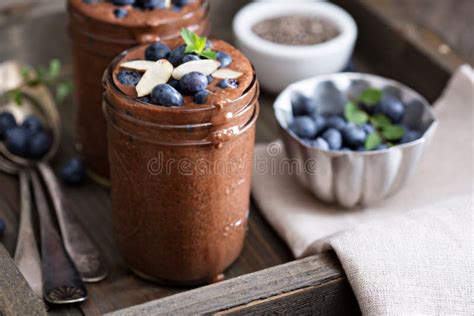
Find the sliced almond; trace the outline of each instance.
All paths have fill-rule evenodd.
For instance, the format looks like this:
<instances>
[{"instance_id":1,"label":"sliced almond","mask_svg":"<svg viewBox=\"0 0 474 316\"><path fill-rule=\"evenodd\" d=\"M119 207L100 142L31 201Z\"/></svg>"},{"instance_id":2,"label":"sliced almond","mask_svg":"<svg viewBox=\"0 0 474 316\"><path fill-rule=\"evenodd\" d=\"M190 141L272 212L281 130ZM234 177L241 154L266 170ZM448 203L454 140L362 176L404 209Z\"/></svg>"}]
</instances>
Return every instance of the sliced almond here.
<instances>
[{"instance_id":1,"label":"sliced almond","mask_svg":"<svg viewBox=\"0 0 474 316\"><path fill-rule=\"evenodd\" d=\"M179 66L173 71L172 75L174 79L179 80L185 75L192 72L199 72L207 76L211 74L217 70L220 65L219 61L211 60L198 60L196 61L191 61L183 64Z\"/></svg>"},{"instance_id":2,"label":"sliced almond","mask_svg":"<svg viewBox=\"0 0 474 316\"><path fill-rule=\"evenodd\" d=\"M167 59L163 59L155 62L144 74L141 79L138 83L136 87L138 97L141 97L150 94L154 87L159 84L163 84L169 81L170 78L173 71L173 66Z\"/></svg>"},{"instance_id":3,"label":"sliced almond","mask_svg":"<svg viewBox=\"0 0 474 316\"><path fill-rule=\"evenodd\" d=\"M211 74L213 77L219 79L236 79L243 75L243 73L229 69L220 69Z\"/></svg>"},{"instance_id":4,"label":"sliced almond","mask_svg":"<svg viewBox=\"0 0 474 316\"><path fill-rule=\"evenodd\" d=\"M155 61L141 60L134 60L126 62L125 62L119 65L123 68L131 69L139 71L146 71L152 67L156 62Z\"/></svg>"}]
</instances>

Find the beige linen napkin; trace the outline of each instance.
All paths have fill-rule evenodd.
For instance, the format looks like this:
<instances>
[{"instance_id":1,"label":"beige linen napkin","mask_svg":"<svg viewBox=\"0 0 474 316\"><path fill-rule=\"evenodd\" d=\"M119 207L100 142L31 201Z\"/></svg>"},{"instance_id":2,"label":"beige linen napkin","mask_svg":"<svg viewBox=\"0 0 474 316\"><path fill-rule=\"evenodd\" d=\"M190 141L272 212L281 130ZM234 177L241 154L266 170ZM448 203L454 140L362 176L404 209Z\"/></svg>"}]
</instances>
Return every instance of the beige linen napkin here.
<instances>
[{"instance_id":1,"label":"beige linen napkin","mask_svg":"<svg viewBox=\"0 0 474 316\"><path fill-rule=\"evenodd\" d=\"M473 284L474 266L473 241L473 168L474 74L471 68L465 64L456 72L443 95L435 105L435 111L440 123L433 141L427 150L414 175L399 193L378 205L354 210L346 210L320 203L290 176L266 172L254 172L252 193L264 215L289 246L297 258L332 248L336 251L355 293L362 311L367 314L474 314ZM263 144L256 147L256 159L270 159L277 164L284 156L283 150L276 156L274 150Z\"/></svg>"}]
</instances>

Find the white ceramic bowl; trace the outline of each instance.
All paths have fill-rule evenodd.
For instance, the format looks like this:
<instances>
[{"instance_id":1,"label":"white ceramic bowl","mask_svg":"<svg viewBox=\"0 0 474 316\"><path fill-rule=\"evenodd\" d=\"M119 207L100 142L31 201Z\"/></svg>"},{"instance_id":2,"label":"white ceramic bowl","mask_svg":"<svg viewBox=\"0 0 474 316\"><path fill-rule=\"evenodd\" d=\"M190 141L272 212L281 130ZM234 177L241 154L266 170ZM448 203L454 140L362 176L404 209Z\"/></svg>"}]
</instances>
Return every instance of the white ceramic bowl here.
<instances>
[{"instance_id":1,"label":"white ceramic bowl","mask_svg":"<svg viewBox=\"0 0 474 316\"><path fill-rule=\"evenodd\" d=\"M270 92L279 93L291 83L322 74L337 72L343 69L351 57L357 34L357 27L351 16L345 11L336 5L325 2L307 2L293 3L289 1L285 3L257 2L249 4L240 10L234 19L233 28L238 48L251 60L256 69L259 80L263 88ZM338 27L340 34L335 38L324 43L308 46L293 46L277 44L263 39L252 31L252 27L258 22L271 18L290 15L314 15L331 21Z\"/></svg>"}]
</instances>

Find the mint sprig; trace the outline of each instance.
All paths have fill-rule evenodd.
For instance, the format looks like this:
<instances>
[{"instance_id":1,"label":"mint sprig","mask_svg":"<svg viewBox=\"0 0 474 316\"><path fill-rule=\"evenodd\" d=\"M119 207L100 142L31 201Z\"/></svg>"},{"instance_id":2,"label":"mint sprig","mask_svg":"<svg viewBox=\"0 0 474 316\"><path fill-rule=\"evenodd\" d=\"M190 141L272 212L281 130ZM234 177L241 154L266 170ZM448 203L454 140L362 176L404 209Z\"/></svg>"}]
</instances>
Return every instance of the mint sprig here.
<instances>
[{"instance_id":1,"label":"mint sprig","mask_svg":"<svg viewBox=\"0 0 474 316\"><path fill-rule=\"evenodd\" d=\"M374 133L369 134L365 142L365 149L370 151L371 150L375 149L376 147L382 143L382 140L380 136L377 132L372 132Z\"/></svg>"},{"instance_id":2,"label":"mint sprig","mask_svg":"<svg viewBox=\"0 0 474 316\"><path fill-rule=\"evenodd\" d=\"M206 48L207 41L207 37L200 37L194 32L186 28L182 28L181 35L186 45L185 53L194 53L201 57L209 59L216 60L217 56L216 52Z\"/></svg>"},{"instance_id":3,"label":"mint sprig","mask_svg":"<svg viewBox=\"0 0 474 316\"><path fill-rule=\"evenodd\" d=\"M403 127L395 125L389 125L391 126L386 126L382 131L382 135L386 140L391 141L397 141L401 139L404 135L405 134L405 130Z\"/></svg>"},{"instance_id":4,"label":"mint sprig","mask_svg":"<svg viewBox=\"0 0 474 316\"><path fill-rule=\"evenodd\" d=\"M73 88L71 82L60 81L61 68L61 64L59 60L53 58L50 62L47 68L40 66L35 69L27 66L21 68L20 71L23 81L19 86L6 92L7 97L18 105L21 105L23 101L23 87L34 87L40 85L45 85L55 90L56 98L56 102L62 102L71 92Z\"/></svg>"},{"instance_id":5,"label":"mint sprig","mask_svg":"<svg viewBox=\"0 0 474 316\"><path fill-rule=\"evenodd\" d=\"M380 89L376 89L370 88L362 92L358 99L358 101L368 106L375 106L381 99L383 95L383 93Z\"/></svg>"},{"instance_id":6,"label":"mint sprig","mask_svg":"<svg viewBox=\"0 0 474 316\"><path fill-rule=\"evenodd\" d=\"M353 123L357 125L362 125L366 123L369 119L369 118L368 114L360 109L352 102L348 102L345 107L344 114L345 117L347 121Z\"/></svg>"},{"instance_id":7,"label":"mint sprig","mask_svg":"<svg viewBox=\"0 0 474 316\"><path fill-rule=\"evenodd\" d=\"M360 126L370 121L371 124L375 127L376 131L367 136L364 146L366 150L372 150L383 143L390 145L391 142L399 141L404 135L406 131L403 127L392 123L390 119L386 115L379 113L370 115L359 107L359 104L363 104L366 106L374 106L379 103L383 96L383 91L379 89L374 89L370 88L362 92L358 98L347 103L344 110L344 115L347 121Z\"/></svg>"}]
</instances>

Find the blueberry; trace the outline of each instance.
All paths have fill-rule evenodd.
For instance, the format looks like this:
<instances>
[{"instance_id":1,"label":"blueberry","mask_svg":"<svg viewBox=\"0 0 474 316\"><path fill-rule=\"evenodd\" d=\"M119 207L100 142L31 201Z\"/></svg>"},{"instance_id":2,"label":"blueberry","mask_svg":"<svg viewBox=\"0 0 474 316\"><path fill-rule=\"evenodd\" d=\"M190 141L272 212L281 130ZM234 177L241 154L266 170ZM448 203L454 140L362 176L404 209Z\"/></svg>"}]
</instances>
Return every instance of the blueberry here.
<instances>
[{"instance_id":1,"label":"blueberry","mask_svg":"<svg viewBox=\"0 0 474 316\"><path fill-rule=\"evenodd\" d=\"M192 54L187 54L183 57L182 62L183 63L187 63L187 62L200 60L200 57L196 55Z\"/></svg>"},{"instance_id":2,"label":"blueberry","mask_svg":"<svg viewBox=\"0 0 474 316\"><path fill-rule=\"evenodd\" d=\"M170 56L171 52L170 48L167 45L160 42L156 42L152 44L151 44L146 48L145 53L145 58L146 60L155 61L162 59L166 59Z\"/></svg>"},{"instance_id":3,"label":"blueberry","mask_svg":"<svg viewBox=\"0 0 474 316\"><path fill-rule=\"evenodd\" d=\"M174 65L172 66L177 66L181 63L183 58L184 58L186 47L185 45L181 45L172 51L171 52L169 56L168 61Z\"/></svg>"},{"instance_id":4,"label":"blueberry","mask_svg":"<svg viewBox=\"0 0 474 316\"><path fill-rule=\"evenodd\" d=\"M381 150L389 148L388 145L387 145L383 143L382 143L378 145L372 150Z\"/></svg>"},{"instance_id":5,"label":"blueberry","mask_svg":"<svg viewBox=\"0 0 474 316\"><path fill-rule=\"evenodd\" d=\"M310 142L310 146L314 148L316 148L322 150L330 150L330 147L327 141L321 137L319 137L315 140Z\"/></svg>"},{"instance_id":6,"label":"blueberry","mask_svg":"<svg viewBox=\"0 0 474 316\"><path fill-rule=\"evenodd\" d=\"M145 9L152 10L157 8L162 9L166 7L166 1L164 0L136 0L136 1L135 5L141 9Z\"/></svg>"},{"instance_id":7,"label":"blueberry","mask_svg":"<svg viewBox=\"0 0 474 316\"><path fill-rule=\"evenodd\" d=\"M172 86L173 88L178 89L179 85L179 81L175 79L171 78L168 82L168 84Z\"/></svg>"},{"instance_id":8,"label":"blueberry","mask_svg":"<svg viewBox=\"0 0 474 316\"><path fill-rule=\"evenodd\" d=\"M292 95L291 99L292 111L294 116L311 115L316 112L317 108L316 100L313 98L304 95L301 93L297 92Z\"/></svg>"},{"instance_id":9,"label":"blueberry","mask_svg":"<svg viewBox=\"0 0 474 316\"><path fill-rule=\"evenodd\" d=\"M413 130L406 130L406 131L400 142L402 144L408 143L418 139L421 138L421 133L417 131Z\"/></svg>"},{"instance_id":10,"label":"blueberry","mask_svg":"<svg viewBox=\"0 0 474 316\"><path fill-rule=\"evenodd\" d=\"M82 0L83 3L89 4L93 4L98 2L98 0Z\"/></svg>"},{"instance_id":11,"label":"blueberry","mask_svg":"<svg viewBox=\"0 0 474 316\"><path fill-rule=\"evenodd\" d=\"M347 124L344 118L340 116L334 115L332 115L328 117L327 116L326 123L327 128L334 128L340 131L341 132L343 131Z\"/></svg>"},{"instance_id":12,"label":"blueberry","mask_svg":"<svg viewBox=\"0 0 474 316\"><path fill-rule=\"evenodd\" d=\"M377 111L381 113L386 115L392 122L392 123L397 124L401 122L405 113L405 108L402 102L398 98L394 96L389 94L385 94L382 98L377 106Z\"/></svg>"},{"instance_id":13,"label":"blueberry","mask_svg":"<svg viewBox=\"0 0 474 316\"><path fill-rule=\"evenodd\" d=\"M23 157L28 157L28 143L30 135L29 131L23 128L19 127L15 127L7 130L5 140L5 145L8 151L15 155Z\"/></svg>"},{"instance_id":14,"label":"blueberry","mask_svg":"<svg viewBox=\"0 0 474 316\"><path fill-rule=\"evenodd\" d=\"M333 150L339 150L342 146L342 136L338 129L331 128L327 130L322 134L322 138L328 143L330 149Z\"/></svg>"},{"instance_id":15,"label":"blueberry","mask_svg":"<svg viewBox=\"0 0 474 316\"><path fill-rule=\"evenodd\" d=\"M141 97L138 99L142 102L147 103L151 103L151 97L147 96L143 96L145 97Z\"/></svg>"},{"instance_id":16,"label":"blueberry","mask_svg":"<svg viewBox=\"0 0 474 316\"><path fill-rule=\"evenodd\" d=\"M80 185L84 183L86 179L86 170L84 164L82 160L77 158L73 158L66 162L62 167L60 171L60 175L62 180L65 184L73 186Z\"/></svg>"},{"instance_id":17,"label":"blueberry","mask_svg":"<svg viewBox=\"0 0 474 316\"><path fill-rule=\"evenodd\" d=\"M173 5L174 5L180 8L181 8L188 4L189 2L189 0L174 0L172 1Z\"/></svg>"},{"instance_id":18,"label":"blueberry","mask_svg":"<svg viewBox=\"0 0 474 316\"><path fill-rule=\"evenodd\" d=\"M208 75L207 77L208 83L209 84L213 82L214 81L214 77L212 75Z\"/></svg>"},{"instance_id":19,"label":"blueberry","mask_svg":"<svg viewBox=\"0 0 474 316\"><path fill-rule=\"evenodd\" d=\"M207 90L203 90L196 93L194 97L194 102L197 104L205 104L207 100L209 93Z\"/></svg>"},{"instance_id":20,"label":"blueberry","mask_svg":"<svg viewBox=\"0 0 474 316\"><path fill-rule=\"evenodd\" d=\"M4 234L6 229L6 224L4 220L0 218L0 236L1 238Z\"/></svg>"},{"instance_id":21,"label":"blueberry","mask_svg":"<svg viewBox=\"0 0 474 316\"><path fill-rule=\"evenodd\" d=\"M302 138L314 138L316 135L318 131L315 121L310 117L308 116L300 116L295 118L294 118L293 122L289 126L292 131L298 136Z\"/></svg>"},{"instance_id":22,"label":"blueberry","mask_svg":"<svg viewBox=\"0 0 474 316\"><path fill-rule=\"evenodd\" d=\"M127 16L128 15L128 11L126 9L122 8L117 8L116 10L115 8L113 12L114 14L117 18L123 18Z\"/></svg>"},{"instance_id":23,"label":"blueberry","mask_svg":"<svg viewBox=\"0 0 474 316\"><path fill-rule=\"evenodd\" d=\"M44 130L43 124L40 119L37 116L31 115L25 119L21 125L21 127L30 132L31 134L40 132Z\"/></svg>"},{"instance_id":24,"label":"blueberry","mask_svg":"<svg viewBox=\"0 0 474 316\"><path fill-rule=\"evenodd\" d=\"M376 131L375 127L371 124L369 123L365 123L367 124L362 125L362 127L366 133L368 135L375 132Z\"/></svg>"},{"instance_id":25,"label":"blueberry","mask_svg":"<svg viewBox=\"0 0 474 316\"><path fill-rule=\"evenodd\" d=\"M317 133L319 133L324 130L326 129L327 125L326 119L324 116L320 115L314 115L312 116L316 124L317 128Z\"/></svg>"},{"instance_id":26,"label":"blueberry","mask_svg":"<svg viewBox=\"0 0 474 316\"><path fill-rule=\"evenodd\" d=\"M353 124L347 124L343 130L342 132L343 138L344 143L350 147L353 148L357 148L364 145L367 135L365 131L360 127Z\"/></svg>"},{"instance_id":27,"label":"blueberry","mask_svg":"<svg viewBox=\"0 0 474 316\"><path fill-rule=\"evenodd\" d=\"M206 89L206 88L208 84L207 77L201 73L199 72L192 72L183 76L180 81L179 84L180 91L187 95L193 95L198 92Z\"/></svg>"},{"instance_id":28,"label":"blueberry","mask_svg":"<svg viewBox=\"0 0 474 316\"><path fill-rule=\"evenodd\" d=\"M233 61L232 57L228 54L223 52L217 52L217 61L219 61L221 63L220 68L224 68L230 65Z\"/></svg>"},{"instance_id":29,"label":"blueberry","mask_svg":"<svg viewBox=\"0 0 474 316\"><path fill-rule=\"evenodd\" d=\"M238 86L238 81L235 79L225 79L221 81L220 81L217 86L220 88L225 89L229 87L233 89L237 88Z\"/></svg>"},{"instance_id":30,"label":"blueberry","mask_svg":"<svg viewBox=\"0 0 474 316\"><path fill-rule=\"evenodd\" d=\"M377 110L378 110L376 105L368 105L362 102L360 102L359 105L360 109L369 114L370 115L374 114Z\"/></svg>"},{"instance_id":31,"label":"blueberry","mask_svg":"<svg viewBox=\"0 0 474 316\"><path fill-rule=\"evenodd\" d=\"M16 121L13 115L9 112L3 112L1 113L0 114L0 139L1 141L4 137L6 133L6 131L17 126Z\"/></svg>"},{"instance_id":32,"label":"blueberry","mask_svg":"<svg viewBox=\"0 0 474 316\"><path fill-rule=\"evenodd\" d=\"M354 62L351 60L349 60L349 61L345 67L342 71L343 72L355 72L356 70L356 68Z\"/></svg>"},{"instance_id":33,"label":"blueberry","mask_svg":"<svg viewBox=\"0 0 474 316\"><path fill-rule=\"evenodd\" d=\"M136 86L140 80L142 75L139 73L135 71L129 70L121 70L117 75L117 80L122 84L130 86Z\"/></svg>"},{"instance_id":34,"label":"blueberry","mask_svg":"<svg viewBox=\"0 0 474 316\"><path fill-rule=\"evenodd\" d=\"M341 147L339 151L345 151L343 152L347 151L351 151L351 149L347 147L342 147L342 149Z\"/></svg>"},{"instance_id":35,"label":"blueberry","mask_svg":"<svg viewBox=\"0 0 474 316\"><path fill-rule=\"evenodd\" d=\"M33 134L29 140L28 145L28 158L35 159L39 159L43 157L49 151L51 147L53 142L52 137L48 132L42 131L41 132Z\"/></svg>"},{"instance_id":36,"label":"blueberry","mask_svg":"<svg viewBox=\"0 0 474 316\"><path fill-rule=\"evenodd\" d=\"M152 102L157 105L168 106L182 106L184 101L183 96L174 88L168 84L159 84L152 90L151 95Z\"/></svg>"},{"instance_id":37,"label":"blueberry","mask_svg":"<svg viewBox=\"0 0 474 316\"><path fill-rule=\"evenodd\" d=\"M111 0L112 4L119 6L132 5L135 3L135 0Z\"/></svg>"}]
</instances>

